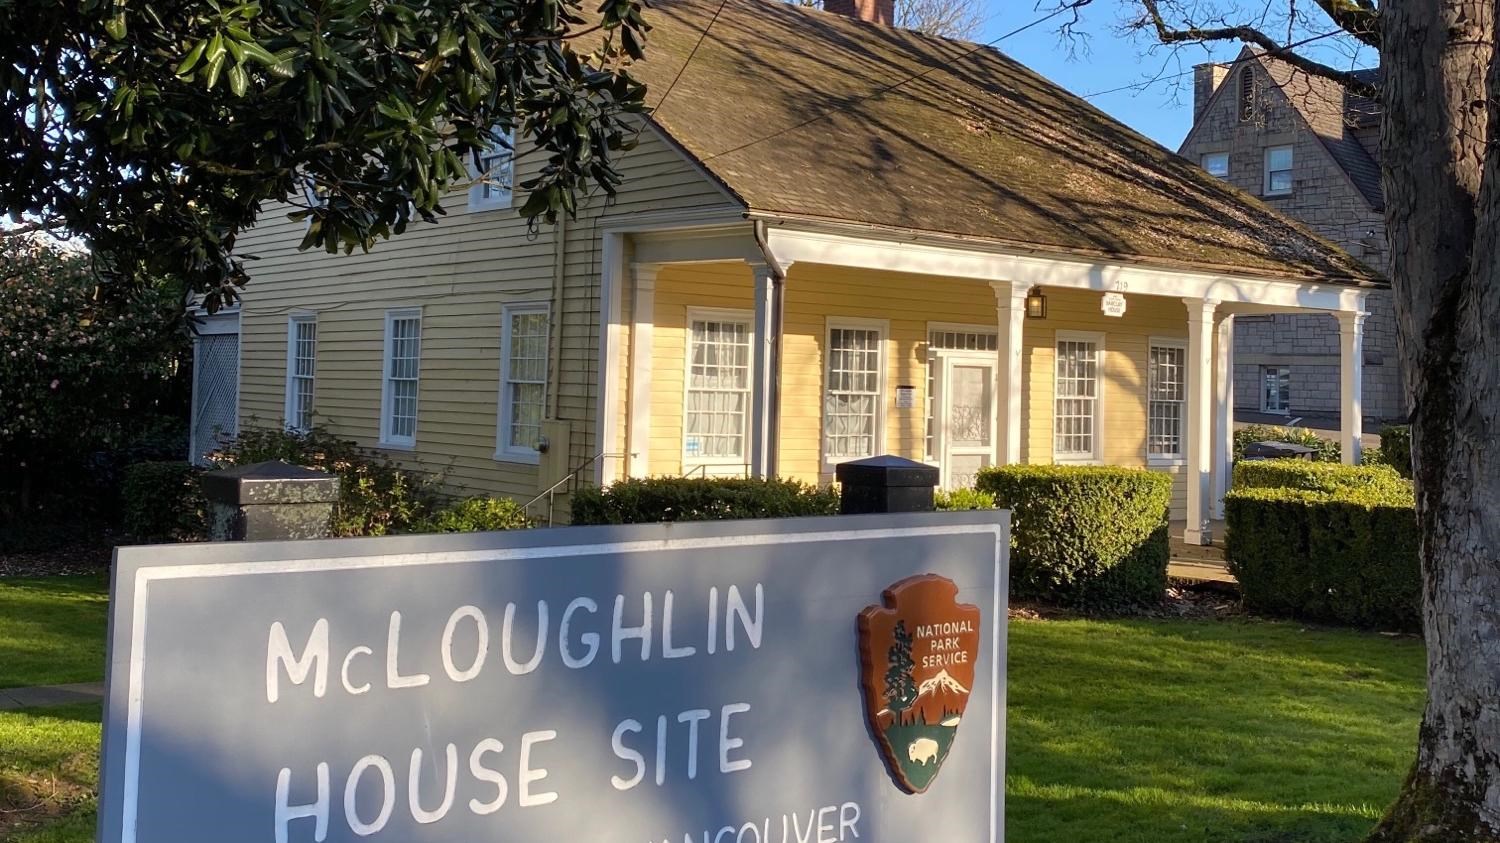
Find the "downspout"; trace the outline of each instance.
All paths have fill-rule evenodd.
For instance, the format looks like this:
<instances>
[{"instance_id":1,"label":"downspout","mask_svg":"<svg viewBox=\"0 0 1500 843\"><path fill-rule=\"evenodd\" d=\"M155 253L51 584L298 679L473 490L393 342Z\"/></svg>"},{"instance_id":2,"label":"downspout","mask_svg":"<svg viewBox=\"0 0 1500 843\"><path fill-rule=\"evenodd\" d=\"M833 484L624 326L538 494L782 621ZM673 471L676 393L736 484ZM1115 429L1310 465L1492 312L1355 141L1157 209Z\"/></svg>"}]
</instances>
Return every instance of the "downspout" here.
<instances>
[{"instance_id":1,"label":"downspout","mask_svg":"<svg viewBox=\"0 0 1500 843\"><path fill-rule=\"evenodd\" d=\"M771 419L767 457L767 475L772 478L779 475L779 432L781 416L781 399L780 378L782 355L785 271L771 250L766 237L766 221L755 219L752 223L753 234L757 245L771 271L772 281L772 296L771 317L772 339L770 354L772 375L769 379L768 411Z\"/></svg>"},{"instance_id":2,"label":"downspout","mask_svg":"<svg viewBox=\"0 0 1500 843\"><path fill-rule=\"evenodd\" d=\"M553 228L554 236L553 288L551 297L548 358L549 364L548 382L551 388L548 418L557 420L560 407L560 392L562 335L564 306L563 302L566 271L566 214L560 214Z\"/></svg>"}]
</instances>

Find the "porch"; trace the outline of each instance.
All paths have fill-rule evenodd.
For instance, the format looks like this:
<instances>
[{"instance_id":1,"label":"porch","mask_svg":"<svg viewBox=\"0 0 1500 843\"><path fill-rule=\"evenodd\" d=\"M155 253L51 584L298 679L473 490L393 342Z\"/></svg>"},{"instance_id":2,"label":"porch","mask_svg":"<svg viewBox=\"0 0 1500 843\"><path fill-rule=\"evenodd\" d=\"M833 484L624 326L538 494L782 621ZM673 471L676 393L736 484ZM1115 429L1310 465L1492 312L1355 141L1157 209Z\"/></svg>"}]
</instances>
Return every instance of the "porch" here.
<instances>
[{"instance_id":1,"label":"porch","mask_svg":"<svg viewBox=\"0 0 1500 843\"><path fill-rule=\"evenodd\" d=\"M855 234L771 229L750 243L729 233L651 232L620 239L613 250L615 272L604 278L611 317L601 350L605 383L599 428L624 458L601 463L601 483L622 476L744 474L829 483L836 463L887 452L937 465L945 487L964 486L983 465L1054 462L1142 467L1174 475L1174 538L1185 547L1212 545L1232 456L1233 326L1236 314L1321 311L1340 317L1344 459L1359 460L1363 291L1348 286L1000 253L968 244L893 242Z\"/></svg>"}]
</instances>

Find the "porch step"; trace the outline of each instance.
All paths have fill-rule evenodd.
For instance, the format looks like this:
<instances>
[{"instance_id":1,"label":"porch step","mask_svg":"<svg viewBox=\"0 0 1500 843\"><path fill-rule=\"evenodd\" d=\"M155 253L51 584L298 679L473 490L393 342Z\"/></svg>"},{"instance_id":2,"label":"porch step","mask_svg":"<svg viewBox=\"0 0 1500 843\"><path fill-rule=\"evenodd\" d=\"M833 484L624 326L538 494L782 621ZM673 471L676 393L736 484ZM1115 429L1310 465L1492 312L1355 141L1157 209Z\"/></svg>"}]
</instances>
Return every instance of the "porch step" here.
<instances>
[{"instance_id":1,"label":"porch step","mask_svg":"<svg viewBox=\"0 0 1500 843\"><path fill-rule=\"evenodd\" d=\"M1198 582L1216 582L1234 584L1238 582L1229 571L1226 564L1222 560L1188 559L1174 557L1169 560L1168 573L1169 577Z\"/></svg>"}]
</instances>

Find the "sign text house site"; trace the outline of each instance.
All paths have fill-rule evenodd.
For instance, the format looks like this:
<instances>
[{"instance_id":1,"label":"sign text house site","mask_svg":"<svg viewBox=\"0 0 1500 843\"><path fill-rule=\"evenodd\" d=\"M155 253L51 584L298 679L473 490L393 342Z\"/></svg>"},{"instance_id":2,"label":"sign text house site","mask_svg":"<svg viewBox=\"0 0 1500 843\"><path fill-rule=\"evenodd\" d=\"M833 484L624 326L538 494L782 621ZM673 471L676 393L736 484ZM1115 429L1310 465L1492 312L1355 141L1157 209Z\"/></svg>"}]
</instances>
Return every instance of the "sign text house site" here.
<instances>
[{"instance_id":1,"label":"sign text house site","mask_svg":"<svg viewBox=\"0 0 1500 843\"><path fill-rule=\"evenodd\" d=\"M832 843L836 841L1001 840L1002 832L1005 523L995 512L530 531L504 534L121 549L115 576L100 839L145 843L268 841L599 841L603 843Z\"/></svg>"}]
</instances>

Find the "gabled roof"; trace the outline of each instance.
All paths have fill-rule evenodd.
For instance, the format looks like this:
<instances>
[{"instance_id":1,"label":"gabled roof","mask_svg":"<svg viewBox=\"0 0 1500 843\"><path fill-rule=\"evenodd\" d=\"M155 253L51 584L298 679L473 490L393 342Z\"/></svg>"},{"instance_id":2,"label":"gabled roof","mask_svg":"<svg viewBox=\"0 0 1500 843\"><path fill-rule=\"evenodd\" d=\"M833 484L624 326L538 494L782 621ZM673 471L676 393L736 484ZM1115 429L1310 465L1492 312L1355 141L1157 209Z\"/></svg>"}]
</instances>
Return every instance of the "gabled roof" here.
<instances>
[{"instance_id":1,"label":"gabled roof","mask_svg":"<svg viewBox=\"0 0 1500 843\"><path fill-rule=\"evenodd\" d=\"M1316 79L1284 62L1262 55L1260 61L1273 81L1283 92L1290 106L1297 110L1336 163L1373 210L1383 210L1384 204L1379 165L1366 148L1354 135L1354 129L1378 124L1380 113L1379 102L1352 93L1332 80ZM1355 72L1362 81L1377 83L1380 76L1378 68Z\"/></svg>"},{"instance_id":2,"label":"gabled roof","mask_svg":"<svg viewBox=\"0 0 1500 843\"><path fill-rule=\"evenodd\" d=\"M654 123L754 212L969 237L1030 251L1142 261L1155 265L1378 284L1378 275L1325 240L1144 137L992 48L871 24L770 0L657 0L648 12L647 58L631 71L650 87Z\"/></svg>"}]
</instances>

